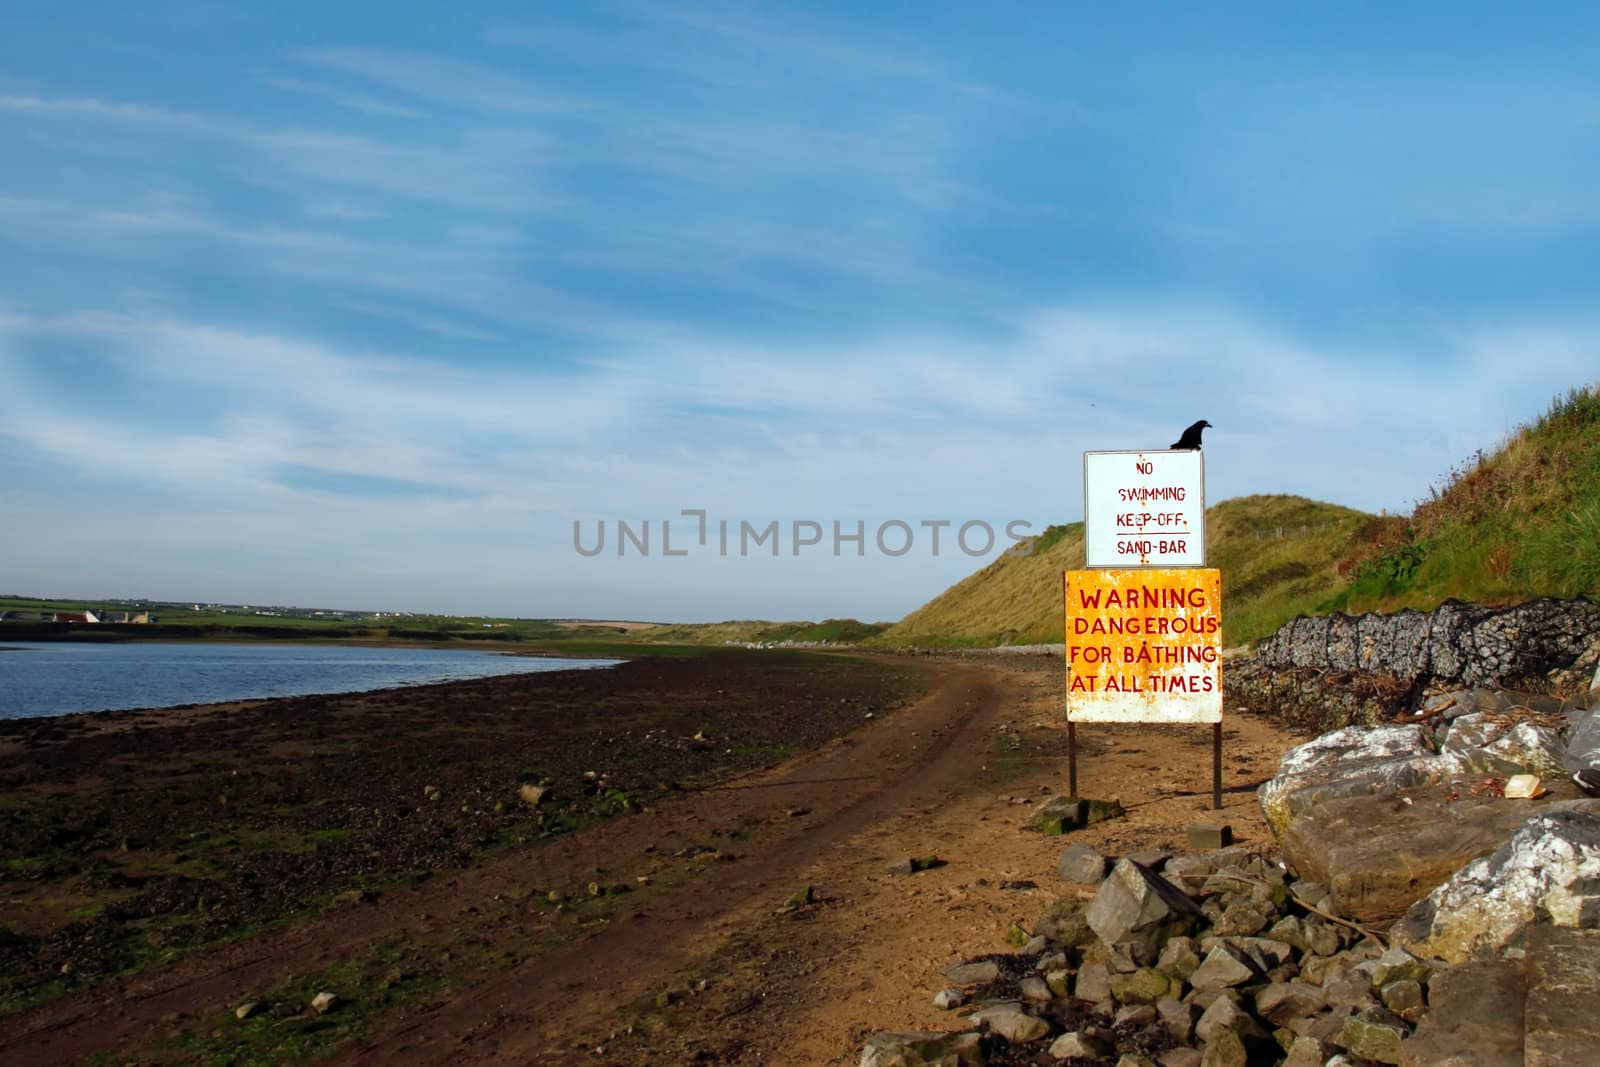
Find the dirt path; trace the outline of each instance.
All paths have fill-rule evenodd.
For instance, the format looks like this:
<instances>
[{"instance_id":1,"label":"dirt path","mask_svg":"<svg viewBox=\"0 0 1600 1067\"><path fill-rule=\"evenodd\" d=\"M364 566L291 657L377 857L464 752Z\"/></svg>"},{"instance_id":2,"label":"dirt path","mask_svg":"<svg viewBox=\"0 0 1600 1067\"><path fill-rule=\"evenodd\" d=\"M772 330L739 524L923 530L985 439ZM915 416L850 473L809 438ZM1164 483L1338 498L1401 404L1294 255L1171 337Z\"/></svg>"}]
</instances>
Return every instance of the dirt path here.
<instances>
[{"instance_id":1,"label":"dirt path","mask_svg":"<svg viewBox=\"0 0 1600 1067\"><path fill-rule=\"evenodd\" d=\"M1009 696L1007 681L977 667L947 666L933 694L884 723L773 772L710 791L667 815L653 829L671 840L700 838L736 818L746 830L737 857L664 899L623 916L592 937L536 959L364 1046L350 1058L363 1061L567 1063L575 1045L591 1045L617 1026L618 1010L668 990L675 978L756 916L772 911L797 888L795 880L808 865L826 862L833 849L920 799L960 785L971 776L968 758Z\"/></svg>"},{"instance_id":2,"label":"dirt path","mask_svg":"<svg viewBox=\"0 0 1600 1067\"><path fill-rule=\"evenodd\" d=\"M0 1062L69 1063L101 1050L158 1050L143 1062L184 1060L175 1032L230 1025L229 1008L290 976L315 971L389 937L447 957L464 937L489 946L521 944L552 921L542 897L551 887L639 886L565 943L499 958L452 989L381 1016L376 1034L335 1056L341 1062L597 1064L764 1063L812 1066L851 1061L869 1030L948 1025L929 1003L941 967L952 959L996 949L1010 920L1030 921L1062 890L1053 870L1063 840L1020 831L1034 801L1065 787L1058 664L1045 658L1021 664L941 659L927 664L936 681L928 696L808 755L721 787L683 795L647 814L622 818L282 933L259 938L0 1024ZM1079 780L1086 796L1120 796L1131 816L1078 835L1110 852L1180 845L1187 824L1209 818L1209 731L1107 727L1087 732ZM1265 837L1249 786L1267 775L1292 738L1261 720L1236 715L1226 729L1227 818L1242 841ZM949 865L904 878L884 872L895 857L938 854ZM809 884L816 902L785 911L784 899Z\"/></svg>"},{"instance_id":3,"label":"dirt path","mask_svg":"<svg viewBox=\"0 0 1600 1067\"><path fill-rule=\"evenodd\" d=\"M571 1064L578 1058L606 1064L767 1063L804 1067L853 1061L862 1038L873 1029L948 1026L929 1002L940 967L953 959L1002 948L1001 933L1012 920L1030 922L1061 890L1053 869L1063 841L1020 831L1034 801L1061 787L1063 731L1058 723L1059 669L1049 660L1024 666L950 666L940 689L922 704L847 745L748 786L836 781L741 790L737 803L769 832L751 837L742 860L670 899L620 919L602 933L502 976L341 1057L346 1062ZM1217 817L1209 805L1209 731L1135 730L1090 732L1081 782L1090 796L1121 796L1131 816L1079 835L1112 852L1182 845L1188 824ZM1261 720L1238 718L1227 729L1227 818L1243 841L1266 838L1249 788L1268 773L1291 738ZM948 865L906 878L886 873L888 861L931 853ZM817 903L791 911L781 907L787 897L810 885ZM817 805L800 828L784 812L795 804Z\"/></svg>"}]
</instances>

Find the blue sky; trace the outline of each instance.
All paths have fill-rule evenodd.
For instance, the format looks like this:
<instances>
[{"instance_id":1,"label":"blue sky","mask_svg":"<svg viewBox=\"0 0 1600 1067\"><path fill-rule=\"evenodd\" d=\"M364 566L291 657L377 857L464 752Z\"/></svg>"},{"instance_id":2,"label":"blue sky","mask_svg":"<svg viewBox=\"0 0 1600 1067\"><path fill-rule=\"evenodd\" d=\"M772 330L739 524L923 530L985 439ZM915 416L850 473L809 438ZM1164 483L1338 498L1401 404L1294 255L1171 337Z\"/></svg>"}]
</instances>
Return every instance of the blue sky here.
<instances>
[{"instance_id":1,"label":"blue sky","mask_svg":"<svg viewBox=\"0 0 1600 1067\"><path fill-rule=\"evenodd\" d=\"M899 617L982 562L957 552L793 557L581 557L572 548L572 521L661 520L693 507L736 522L1054 522L1081 518L1081 450L1162 446L1205 417L1210 498L1287 491L1373 510L1406 508L1453 465L1537 413L1557 391L1598 377L1600 88L1581 42L1598 28L1582 6L1524 11L1346 5L1290 14L1269 5L1149 6L1133 14L1081 5L155 4L7 5L0 30L0 507L7 529L0 590L589 617Z\"/></svg>"}]
</instances>

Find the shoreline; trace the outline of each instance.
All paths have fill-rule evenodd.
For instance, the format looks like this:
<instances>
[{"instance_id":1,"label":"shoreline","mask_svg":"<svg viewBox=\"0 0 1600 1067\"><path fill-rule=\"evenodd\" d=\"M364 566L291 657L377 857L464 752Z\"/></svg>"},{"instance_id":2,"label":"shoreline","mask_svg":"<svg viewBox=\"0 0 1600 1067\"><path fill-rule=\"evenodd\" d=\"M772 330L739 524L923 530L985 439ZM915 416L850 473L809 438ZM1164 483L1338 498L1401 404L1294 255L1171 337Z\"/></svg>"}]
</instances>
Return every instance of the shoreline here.
<instances>
[{"instance_id":1,"label":"shoreline","mask_svg":"<svg viewBox=\"0 0 1600 1067\"><path fill-rule=\"evenodd\" d=\"M416 692L515 677L608 669L629 662L628 658L600 655L566 655L544 653L526 655L530 659L601 660L610 662L546 670L515 671L433 681L407 682L360 689L338 689L238 697L230 699L87 709L39 714L0 714L0 734L14 731L13 723L42 723L57 720L181 711L199 712L231 710L270 702L325 697L360 697L402 692ZM206 644L275 645L275 642L219 642L174 640L151 643L174 644ZM444 646L439 651L480 652L515 656L520 654L496 649L461 649ZM360 647L414 649L422 646L364 643ZM24 647L5 647L1 651L35 651ZM353 642L341 642L326 647L345 647Z\"/></svg>"},{"instance_id":2,"label":"shoreline","mask_svg":"<svg viewBox=\"0 0 1600 1067\"><path fill-rule=\"evenodd\" d=\"M566 849L569 834L821 748L877 713L898 707L921 692L925 671L854 658L731 652L708 659L634 660L611 670L558 670L372 691L8 720L0 744L0 788L5 791L10 857L0 876L9 934L0 943L0 1020L135 974L255 936L278 938L350 900L373 901L504 853L549 847ZM547 901L542 920L574 933L611 905L605 894L584 907L559 908ZM555 888L583 900L590 873Z\"/></svg>"},{"instance_id":3,"label":"shoreline","mask_svg":"<svg viewBox=\"0 0 1600 1067\"><path fill-rule=\"evenodd\" d=\"M33 644L91 645L112 644L163 644L204 645L227 644L277 646L310 644L334 646L453 649L563 658L611 658L601 653L585 652L566 653L535 642L514 642L463 638L459 640L331 637L311 635L278 638L255 636L132 636L122 632L103 635L63 635L49 636L33 635L12 639ZM650 647L638 642L617 642L629 648ZM0 645L0 651L25 650L15 645ZM663 648L684 647L664 643ZM593 644L593 639L585 638L584 644Z\"/></svg>"}]
</instances>

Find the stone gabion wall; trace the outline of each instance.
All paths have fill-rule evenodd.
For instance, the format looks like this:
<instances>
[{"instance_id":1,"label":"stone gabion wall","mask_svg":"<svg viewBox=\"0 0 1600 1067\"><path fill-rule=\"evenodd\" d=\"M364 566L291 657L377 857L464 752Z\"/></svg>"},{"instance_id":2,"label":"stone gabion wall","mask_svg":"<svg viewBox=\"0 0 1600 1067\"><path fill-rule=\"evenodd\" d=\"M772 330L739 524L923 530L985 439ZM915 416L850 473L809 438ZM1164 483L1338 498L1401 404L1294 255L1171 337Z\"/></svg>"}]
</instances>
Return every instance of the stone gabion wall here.
<instances>
[{"instance_id":1,"label":"stone gabion wall","mask_svg":"<svg viewBox=\"0 0 1600 1067\"><path fill-rule=\"evenodd\" d=\"M1451 601L1430 612L1406 611L1393 614L1335 615L1297 618L1260 643L1252 654L1229 662L1222 673L1229 706L1250 708L1318 732L1356 723L1374 723L1413 709L1426 691L1461 686L1499 686L1576 696L1587 688L1600 658L1600 605L1585 599L1543 598L1500 609Z\"/></svg>"},{"instance_id":2,"label":"stone gabion wall","mask_svg":"<svg viewBox=\"0 0 1600 1067\"><path fill-rule=\"evenodd\" d=\"M1508 607L1496 608L1451 601L1430 612L1406 611L1393 614L1334 615L1297 618L1257 645L1253 659L1268 669L1308 668L1324 671L1383 675L1405 683L1518 684L1550 679L1551 673L1581 668L1600 643L1600 605L1585 598L1569 599L1543 598Z\"/></svg>"}]
</instances>

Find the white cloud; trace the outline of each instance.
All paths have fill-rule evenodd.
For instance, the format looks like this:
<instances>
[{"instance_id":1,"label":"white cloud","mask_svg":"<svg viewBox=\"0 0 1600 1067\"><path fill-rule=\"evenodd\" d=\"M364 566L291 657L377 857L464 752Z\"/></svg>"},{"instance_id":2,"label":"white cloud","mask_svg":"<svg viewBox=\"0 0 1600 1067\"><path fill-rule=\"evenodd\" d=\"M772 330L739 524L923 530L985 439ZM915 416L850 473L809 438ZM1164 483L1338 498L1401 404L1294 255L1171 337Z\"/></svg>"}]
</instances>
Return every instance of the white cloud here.
<instances>
[{"instance_id":1,"label":"white cloud","mask_svg":"<svg viewBox=\"0 0 1600 1067\"><path fill-rule=\"evenodd\" d=\"M595 101L555 91L528 78L510 75L497 70L421 51L345 47L300 49L294 56L299 62L365 79L383 87L435 103L479 111L531 117L567 116L592 113L601 108Z\"/></svg>"},{"instance_id":2,"label":"white cloud","mask_svg":"<svg viewBox=\"0 0 1600 1067\"><path fill-rule=\"evenodd\" d=\"M364 114L380 117L418 119L428 117L426 112L379 99L366 94L354 93L333 86L294 78L266 77L261 80L267 85L287 92L316 97Z\"/></svg>"},{"instance_id":3,"label":"white cloud","mask_svg":"<svg viewBox=\"0 0 1600 1067\"><path fill-rule=\"evenodd\" d=\"M0 111L60 119L76 119L113 122L174 131L234 136L246 128L231 121L134 102L110 101L93 98L47 98L19 95L0 95Z\"/></svg>"},{"instance_id":4,"label":"white cloud","mask_svg":"<svg viewBox=\"0 0 1600 1067\"><path fill-rule=\"evenodd\" d=\"M437 142L385 139L322 129L264 126L242 120L177 111L136 103L83 98L51 98L0 96L0 111L53 120L99 122L218 140L250 154L247 169L262 167L321 185L352 188L397 198L501 212L522 213L546 207L535 179L542 165L554 157L550 141L528 129L468 128Z\"/></svg>"},{"instance_id":5,"label":"white cloud","mask_svg":"<svg viewBox=\"0 0 1600 1067\"><path fill-rule=\"evenodd\" d=\"M624 603L684 605L674 613L801 615L824 601L827 613L900 614L976 567L970 558L768 560L596 561L580 573L570 545L570 520L668 518L691 506L737 521L951 519L1065 521L1080 515L1079 453L1086 448L1163 447L1194 417L1214 422L1206 448L1212 500L1250 492L1292 492L1371 509L1403 509L1453 464L1539 411L1554 392L1584 380L1600 329L1594 321L1485 324L1439 339L1447 354L1426 364L1389 353L1323 349L1225 309L1154 304L1116 310L1040 309L993 338L933 335L864 338L852 344L780 346L727 338L684 341L643 354L623 348L577 372L471 371L438 359L354 351L300 338L160 317L88 312L50 319L12 313L0 323L0 435L91 475L115 476L129 492L151 483L179 493L181 521L161 517L171 504L118 506L158 543L161 530L176 538L157 555L209 537L275 560L293 529L311 530L281 564L264 563L258 580L292 601L312 595L295 584L298 570L344 560L359 573L372 544L371 568L342 585L357 602L372 602L374 575L413 561L405 581L420 603L470 607L448 597L497 587L489 575L503 572L502 599L477 606L505 612L542 590L568 588L557 613L612 614ZM64 336L98 348L158 391L204 389L216 398L217 418L194 428L164 418L87 416L34 380L30 352L42 340ZM285 469L415 484L418 493L372 497L308 488ZM685 581L738 587L749 601L674 599Z\"/></svg>"}]
</instances>

